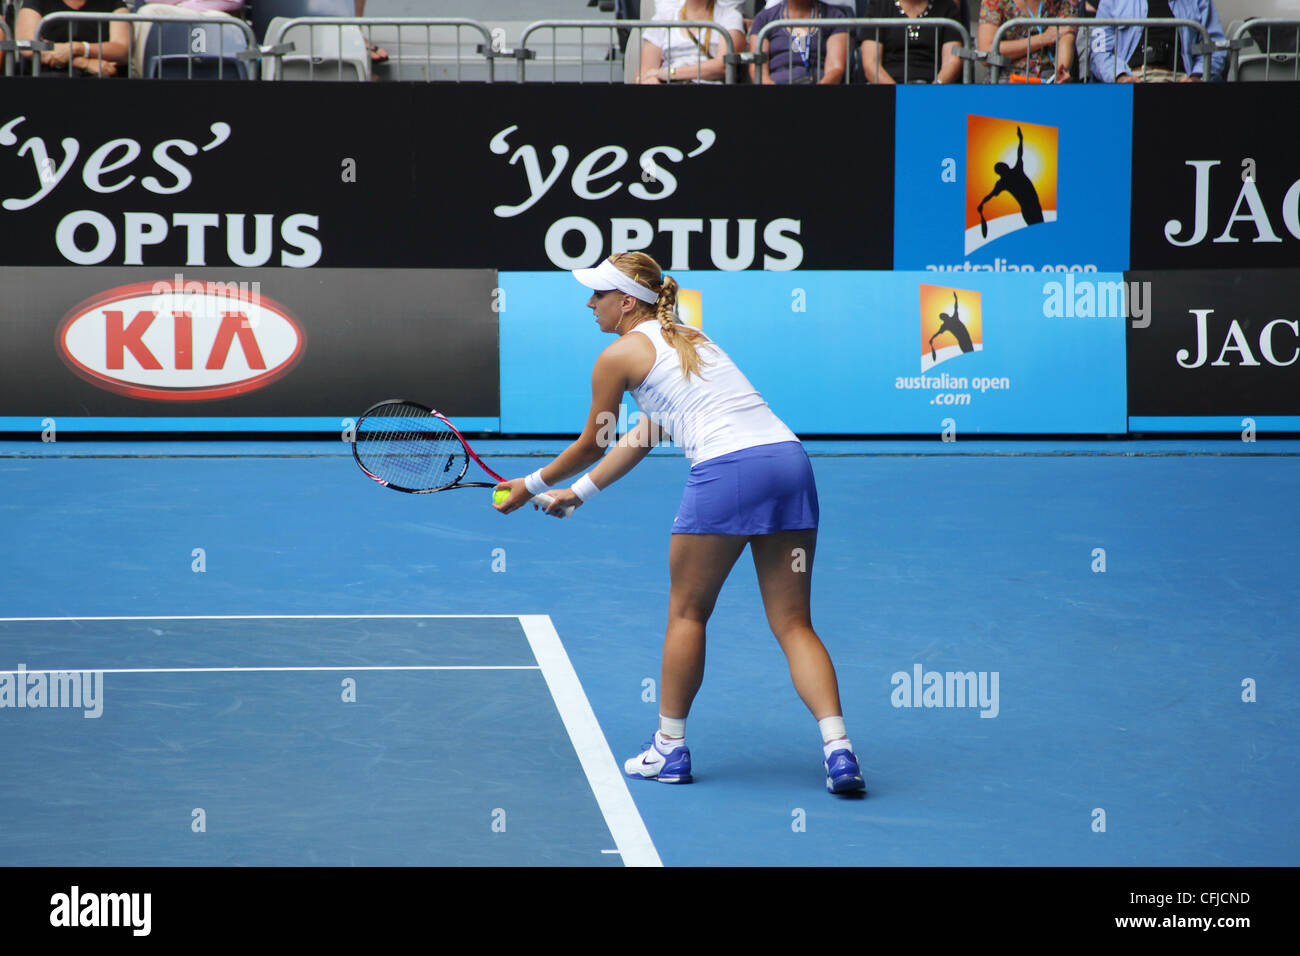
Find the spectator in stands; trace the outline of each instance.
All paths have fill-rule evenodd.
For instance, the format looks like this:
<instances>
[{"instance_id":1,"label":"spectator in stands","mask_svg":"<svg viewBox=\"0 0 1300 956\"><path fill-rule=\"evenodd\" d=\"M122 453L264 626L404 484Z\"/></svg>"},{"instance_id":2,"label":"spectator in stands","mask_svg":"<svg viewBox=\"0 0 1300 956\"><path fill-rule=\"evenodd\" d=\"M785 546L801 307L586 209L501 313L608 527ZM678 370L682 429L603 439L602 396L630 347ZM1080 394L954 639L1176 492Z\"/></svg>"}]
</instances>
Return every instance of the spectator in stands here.
<instances>
[{"instance_id":1,"label":"spectator in stands","mask_svg":"<svg viewBox=\"0 0 1300 956\"><path fill-rule=\"evenodd\" d=\"M244 0L150 0L145 5L136 11L142 14L146 12L145 7L160 5L174 6L190 10L220 12L235 15L241 14L244 6Z\"/></svg>"},{"instance_id":2,"label":"spectator in stands","mask_svg":"<svg viewBox=\"0 0 1300 956\"><path fill-rule=\"evenodd\" d=\"M641 63L635 82L653 84L673 82L720 83L725 79L727 45L718 31L684 28L650 28L643 33ZM654 12L653 20L695 20L714 21L727 30L737 51L744 49L743 20L735 6L709 0L658 0Z\"/></svg>"},{"instance_id":3,"label":"spectator in stands","mask_svg":"<svg viewBox=\"0 0 1300 956\"><path fill-rule=\"evenodd\" d=\"M1148 28L1144 41L1142 27L1094 28L1099 36L1091 55L1090 66L1092 73L1102 82L1192 82L1223 79L1227 61L1226 52L1217 52L1211 55L1207 77L1205 55L1192 52L1192 46L1200 42L1200 35L1189 28ZM1099 0L1097 18L1173 18L1193 20L1205 26L1212 42L1223 43L1226 39L1212 0Z\"/></svg>"},{"instance_id":4,"label":"spectator in stands","mask_svg":"<svg viewBox=\"0 0 1300 956\"><path fill-rule=\"evenodd\" d=\"M752 80L766 84L813 84L830 85L844 82L848 61L849 30L844 26L835 26L833 22L847 17L846 9L820 0L782 0L758 13L751 24L749 43L751 51L758 52L758 35L766 25L775 20L790 19L815 19L828 21L826 26L778 28L764 39L764 52L768 57L761 65L761 71L751 66Z\"/></svg>"},{"instance_id":5,"label":"spectator in stands","mask_svg":"<svg viewBox=\"0 0 1300 956\"><path fill-rule=\"evenodd\" d=\"M949 84L961 82L961 62L955 53L961 44L961 35L954 28L928 29L910 26L904 29L879 30L871 27L861 27L854 36L860 47L863 69L867 82L888 85L900 82ZM869 0L867 16L871 18L940 18L960 21L961 14L954 0ZM936 48L940 54L936 61Z\"/></svg>"},{"instance_id":6,"label":"spectator in stands","mask_svg":"<svg viewBox=\"0 0 1300 956\"><path fill-rule=\"evenodd\" d=\"M1012 74L1031 82L1069 82L1075 55L1076 27L1031 27L1014 29L1005 34L998 53L1012 61L1010 69L1002 75L1010 81ZM1071 17L1075 13L1073 0L982 0L977 38L977 49L990 53L993 39L999 26L1014 18L1048 18Z\"/></svg>"},{"instance_id":7,"label":"spectator in stands","mask_svg":"<svg viewBox=\"0 0 1300 956\"><path fill-rule=\"evenodd\" d=\"M843 7L845 10L845 16L850 17L854 16L855 10L855 0L825 0L829 5ZM779 6L783 0L765 0L764 9Z\"/></svg>"},{"instance_id":8,"label":"spectator in stands","mask_svg":"<svg viewBox=\"0 0 1300 956\"><path fill-rule=\"evenodd\" d=\"M53 49L39 52L42 70L71 70L78 73L115 76L120 66L126 64L130 47L130 24L126 21L106 22L83 22L71 24L71 41L68 40L68 26L59 27L47 40L53 42ZM129 13L125 0L22 0L15 27L16 38L21 41L34 40L41 21L48 15L56 12ZM22 55L27 59L33 55L32 51L24 51Z\"/></svg>"},{"instance_id":9,"label":"spectator in stands","mask_svg":"<svg viewBox=\"0 0 1300 956\"><path fill-rule=\"evenodd\" d=\"M389 59L389 54L384 48L376 46L371 40L368 29L362 28L365 35L365 41L373 62L382 62ZM366 0L355 0L355 17L364 17Z\"/></svg>"}]
</instances>

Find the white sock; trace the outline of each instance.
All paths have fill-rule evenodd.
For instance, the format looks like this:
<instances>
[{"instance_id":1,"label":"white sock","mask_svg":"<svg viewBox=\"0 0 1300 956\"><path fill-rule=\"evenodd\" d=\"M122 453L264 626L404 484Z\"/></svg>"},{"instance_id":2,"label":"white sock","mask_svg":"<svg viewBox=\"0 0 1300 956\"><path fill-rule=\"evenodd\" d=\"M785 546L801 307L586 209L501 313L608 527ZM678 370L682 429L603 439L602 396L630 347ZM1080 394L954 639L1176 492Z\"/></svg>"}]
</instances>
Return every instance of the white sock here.
<instances>
[{"instance_id":1,"label":"white sock","mask_svg":"<svg viewBox=\"0 0 1300 956\"><path fill-rule=\"evenodd\" d=\"M824 745L824 755L827 759L834 751L844 749L852 751L852 744L848 737L844 721L841 715L835 715L823 719L818 722Z\"/></svg>"},{"instance_id":2,"label":"white sock","mask_svg":"<svg viewBox=\"0 0 1300 956\"><path fill-rule=\"evenodd\" d=\"M661 714L659 715L659 729L665 736L673 738L685 738L686 719L668 718Z\"/></svg>"},{"instance_id":3,"label":"white sock","mask_svg":"<svg viewBox=\"0 0 1300 956\"><path fill-rule=\"evenodd\" d=\"M685 741L684 737L678 738L669 738L664 735L662 731L656 731L654 741L656 748L665 755L669 754L674 750L685 745Z\"/></svg>"}]
</instances>

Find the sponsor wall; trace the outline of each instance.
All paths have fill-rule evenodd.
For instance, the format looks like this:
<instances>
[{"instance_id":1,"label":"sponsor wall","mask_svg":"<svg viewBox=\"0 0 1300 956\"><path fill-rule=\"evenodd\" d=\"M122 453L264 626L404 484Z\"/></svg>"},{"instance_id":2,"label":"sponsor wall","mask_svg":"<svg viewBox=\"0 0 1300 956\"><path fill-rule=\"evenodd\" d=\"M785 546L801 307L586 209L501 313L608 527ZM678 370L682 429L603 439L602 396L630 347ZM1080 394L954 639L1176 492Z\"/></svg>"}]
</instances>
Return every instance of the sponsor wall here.
<instances>
[{"instance_id":1,"label":"sponsor wall","mask_svg":"<svg viewBox=\"0 0 1300 956\"><path fill-rule=\"evenodd\" d=\"M1300 265L1300 159L1290 119L1295 114L1296 84L1252 83L1244 86L1209 84L1199 97L1179 97L1165 89L1137 88L1133 116L1133 193L1131 223L1131 268L1145 270L1294 268ZM1207 118L1215 123L1207 130Z\"/></svg>"},{"instance_id":2,"label":"sponsor wall","mask_svg":"<svg viewBox=\"0 0 1300 956\"><path fill-rule=\"evenodd\" d=\"M180 419L173 427L248 430L283 428L339 430L342 416L356 415L380 398L421 396L437 381L448 391L447 411L476 426L495 429L499 415L497 315L491 308L497 276L491 270L337 270L247 269L230 285L225 271L65 267L34 269L0 268L0 417L0 429L39 431L45 417L71 428L92 417L122 418L133 428L154 415Z\"/></svg>"},{"instance_id":3,"label":"sponsor wall","mask_svg":"<svg viewBox=\"0 0 1300 956\"><path fill-rule=\"evenodd\" d=\"M951 88L904 86L897 93L894 268L940 271L1119 271L1128 267L1128 223L1132 89L1127 87L1061 87L1045 97L1041 88L1007 85Z\"/></svg>"},{"instance_id":4,"label":"sponsor wall","mask_svg":"<svg viewBox=\"0 0 1300 956\"><path fill-rule=\"evenodd\" d=\"M1184 98L1159 88L1136 88L1133 121L1133 192L1130 230L1132 281L1147 293L1151 315L1130 327L1126 340L1132 431L1294 431L1300 429L1300 369L1296 332L1300 318L1300 156L1282 118L1294 114L1295 84L1207 85L1201 97ZM1207 132L1206 117L1215 118L1214 133Z\"/></svg>"},{"instance_id":5,"label":"sponsor wall","mask_svg":"<svg viewBox=\"0 0 1300 956\"><path fill-rule=\"evenodd\" d=\"M1287 84L1171 89L1150 87L766 89L340 84L327 90L295 84L150 83L73 85L11 81L0 98L0 360L0 430L35 431L49 415L74 428L333 429L375 400L400 395L438 404L473 431L574 432L587 409L589 367L603 341L586 326L585 298L564 273L616 250L645 249L688 287L685 315L716 335L803 433L933 433L951 416L961 432L1115 433L1134 429L1240 428L1239 415L1256 414L1261 431L1300 420L1299 363L1287 363L1300 241L1300 165L1274 118L1288 113ZM1205 340L1221 352L1197 368L1168 367L1168 345L1192 348L1197 311L1206 309ZM177 278L205 286L197 312L164 287ZM1234 120L1233 136L1206 136L1206 111Z\"/></svg>"},{"instance_id":6,"label":"sponsor wall","mask_svg":"<svg viewBox=\"0 0 1300 956\"><path fill-rule=\"evenodd\" d=\"M937 434L949 426L958 433L1122 433L1126 430L1124 363L1125 294L1122 273L1035 275L978 272L953 276L950 284L927 272L833 272L731 274L712 272L674 274L692 303L686 320L717 340L780 416L799 434ZM501 315L503 428L512 431L580 432L589 409L591 363L611 338L599 332L585 303L588 292L567 273L501 273L501 285L511 306Z\"/></svg>"},{"instance_id":7,"label":"sponsor wall","mask_svg":"<svg viewBox=\"0 0 1300 956\"><path fill-rule=\"evenodd\" d=\"M1258 430L1300 431L1300 269L1284 270L1194 270L1129 273L1131 282L1149 283L1152 306L1148 324L1132 323L1127 334L1127 362L1130 426L1134 431L1242 431L1244 419L1250 419Z\"/></svg>"},{"instance_id":8,"label":"sponsor wall","mask_svg":"<svg viewBox=\"0 0 1300 956\"><path fill-rule=\"evenodd\" d=\"M613 250L643 248L673 269L891 268L892 227L887 199L893 176L894 97L886 90L825 90L815 99L794 88L765 91L764 107L782 122L768 130L725 89L676 87L653 91L591 84L579 90L538 84L336 84L327 91L290 84L164 82L131 85L129 100L118 85L79 84L74 97L53 83L13 83L0 101L0 264L330 268L365 267L539 269L590 266ZM833 131L846 162L828 166L819 131ZM872 224L870 229L845 229L853 221Z\"/></svg>"}]
</instances>

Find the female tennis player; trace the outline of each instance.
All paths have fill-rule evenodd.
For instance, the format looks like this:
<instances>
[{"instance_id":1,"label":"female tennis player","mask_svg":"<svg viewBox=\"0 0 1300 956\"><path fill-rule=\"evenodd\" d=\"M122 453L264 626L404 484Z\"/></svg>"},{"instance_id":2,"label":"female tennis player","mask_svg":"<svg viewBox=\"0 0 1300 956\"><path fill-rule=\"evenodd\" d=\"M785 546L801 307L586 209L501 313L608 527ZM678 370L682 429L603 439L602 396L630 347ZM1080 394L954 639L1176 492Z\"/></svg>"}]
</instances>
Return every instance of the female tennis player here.
<instances>
[{"instance_id":1,"label":"female tennis player","mask_svg":"<svg viewBox=\"0 0 1300 956\"><path fill-rule=\"evenodd\" d=\"M659 729L643 751L625 763L626 775L668 783L692 782L691 760L685 737L686 718L704 677L705 628L723 583L748 543L751 550L768 621L787 658L795 689L820 725L827 789L834 794L866 789L843 719L835 669L810 620L811 576L819 509L811 463L800 441L772 411L728 356L701 332L675 322L677 285L648 254L626 253L610 257L594 269L574 270L575 279L594 291L587 302L601 331L619 336L597 358L592 377L592 402L583 434L549 464L527 476L500 483L511 495L496 508L506 514L526 505L532 496L546 491L554 500L547 513L583 504L631 470L665 434L682 445L692 467L671 533L669 610L661 673ZM607 455L600 441L602 423L615 420L624 391L629 391L644 414ZM552 486L596 464L567 490Z\"/></svg>"}]
</instances>

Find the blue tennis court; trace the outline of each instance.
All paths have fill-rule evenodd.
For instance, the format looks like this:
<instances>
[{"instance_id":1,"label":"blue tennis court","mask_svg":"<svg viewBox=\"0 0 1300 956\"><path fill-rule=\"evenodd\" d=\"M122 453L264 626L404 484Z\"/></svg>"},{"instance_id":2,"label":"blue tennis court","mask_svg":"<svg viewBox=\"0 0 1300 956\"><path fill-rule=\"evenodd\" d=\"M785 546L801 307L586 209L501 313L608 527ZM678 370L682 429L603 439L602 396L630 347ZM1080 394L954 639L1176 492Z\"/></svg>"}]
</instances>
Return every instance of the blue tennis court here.
<instances>
[{"instance_id":1,"label":"blue tennis court","mask_svg":"<svg viewBox=\"0 0 1300 956\"><path fill-rule=\"evenodd\" d=\"M871 791L860 801L825 794L817 727L796 696L764 615L747 555L726 584L710 625L708 671L688 729L697 783L682 788L623 779L620 765L653 731L667 593L668 532L688 467L678 452L657 452L570 521L493 512L483 489L416 497L386 492L361 476L342 443L8 443L0 447L0 520L7 545L0 571L0 732L8 759L0 784L0 861L29 865L1296 865L1300 835L1290 804L1299 779L1296 543L1299 442L932 442L810 443L823 511L814 576L813 621L836 662L847 723ZM561 443L480 441L475 449L506 476L531 472ZM71 672L86 678L80 706L51 707L59 672L66 704Z\"/></svg>"}]
</instances>

